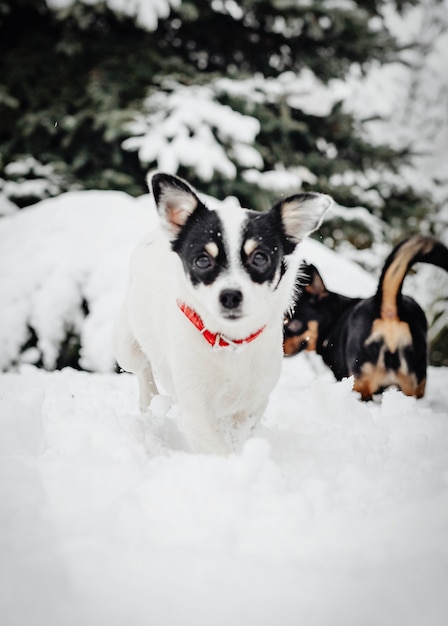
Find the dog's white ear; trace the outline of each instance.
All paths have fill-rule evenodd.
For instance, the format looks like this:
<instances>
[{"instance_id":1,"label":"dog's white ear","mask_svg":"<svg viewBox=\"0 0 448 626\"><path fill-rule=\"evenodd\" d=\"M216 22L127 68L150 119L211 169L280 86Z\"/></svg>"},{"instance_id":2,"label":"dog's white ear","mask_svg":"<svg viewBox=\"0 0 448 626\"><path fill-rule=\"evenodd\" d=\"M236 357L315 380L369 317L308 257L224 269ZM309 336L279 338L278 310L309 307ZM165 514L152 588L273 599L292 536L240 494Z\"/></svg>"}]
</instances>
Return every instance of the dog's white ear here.
<instances>
[{"instance_id":1,"label":"dog's white ear","mask_svg":"<svg viewBox=\"0 0 448 626\"><path fill-rule=\"evenodd\" d=\"M162 226L166 232L170 240L175 240L188 219L199 205L203 206L201 202L192 189L186 182L179 178L174 176L157 172L148 175L147 181L150 189L152 189L157 209L161 220Z\"/></svg>"},{"instance_id":2,"label":"dog's white ear","mask_svg":"<svg viewBox=\"0 0 448 626\"><path fill-rule=\"evenodd\" d=\"M333 203L333 199L329 196L321 193L310 192L308 193L296 194L278 203L275 208L279 210L284 231L289 242L294 245L298 244L301 240L314 231L321 225L324 215Z\"/></svg>"}]
</instances>

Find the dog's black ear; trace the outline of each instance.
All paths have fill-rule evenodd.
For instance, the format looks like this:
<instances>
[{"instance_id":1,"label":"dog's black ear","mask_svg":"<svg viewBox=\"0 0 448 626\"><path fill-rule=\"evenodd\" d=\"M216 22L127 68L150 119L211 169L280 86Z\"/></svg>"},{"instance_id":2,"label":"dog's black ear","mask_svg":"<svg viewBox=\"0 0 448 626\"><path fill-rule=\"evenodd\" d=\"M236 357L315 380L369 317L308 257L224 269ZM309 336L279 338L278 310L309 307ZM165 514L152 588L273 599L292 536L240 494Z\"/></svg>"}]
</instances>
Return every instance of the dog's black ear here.
<instances>
[{"instance_id":1,"label":"dog's black ear","mask_svg":"<svg viewBox=\"0 0 448 626\"><path fill-rule=\"evenodd\" d=\"M314 231L321 225L324 215L333 203L333 199L326 194L310 192L293 195L277 203L272 209L279 212L284 231L292 252L297 244L308 235Z\"/></svg>"},{"instance_id":2,"label":"dog's black ear","mask_svg":"<svg viewBox=\"0 0 448 626\"><path fill-rule=\"evenodd\" d=\"M306 266L306 273L308 274L309 280L307 284L304 289L307 293L313 296L318 300L322 299L328 295L328 292L323 280L316 267L310 264Z\"/></svg>"},{"instance_id":3,"label":"dog's black ear","mask_svg":"<svg viewBox=\"0 0 448 626\"><path fill-rule=\"evenodd\" d=\"M167 233L170 240L175 240L188 219L198 206L204 206L199 199L193 190L186 182L179 178L171 175L156 172L152 174L148 175L148 186L152 189L154 196L157 209L161 220L162 226Z\"/></svg>"}]
</instances>

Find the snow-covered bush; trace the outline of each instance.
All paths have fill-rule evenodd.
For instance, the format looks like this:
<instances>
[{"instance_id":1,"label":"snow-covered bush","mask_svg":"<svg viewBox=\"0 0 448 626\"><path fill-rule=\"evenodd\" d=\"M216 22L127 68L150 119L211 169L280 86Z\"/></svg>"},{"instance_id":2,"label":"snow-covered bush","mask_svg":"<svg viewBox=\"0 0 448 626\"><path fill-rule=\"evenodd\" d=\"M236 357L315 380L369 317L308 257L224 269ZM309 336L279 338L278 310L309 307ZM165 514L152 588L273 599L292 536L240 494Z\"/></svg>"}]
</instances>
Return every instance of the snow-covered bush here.
<instances>
[{"instance_id":1,"label":"snow-covered bush","mask_svg":"<svg viewBox=\"0 0 448 626\"><path fill-rule=\"evenodd\" d=\"M36 363L50 369L66 365L101 371L112 369L111 330L119 299L124 293L130 249L145 229L151 227L151 206L149 195L137 200L120 192L70 192L34 205L0 220L0 296L2 303L0 310L0 370L8 369L22 362Z\"/></svg>"}]
</instances>

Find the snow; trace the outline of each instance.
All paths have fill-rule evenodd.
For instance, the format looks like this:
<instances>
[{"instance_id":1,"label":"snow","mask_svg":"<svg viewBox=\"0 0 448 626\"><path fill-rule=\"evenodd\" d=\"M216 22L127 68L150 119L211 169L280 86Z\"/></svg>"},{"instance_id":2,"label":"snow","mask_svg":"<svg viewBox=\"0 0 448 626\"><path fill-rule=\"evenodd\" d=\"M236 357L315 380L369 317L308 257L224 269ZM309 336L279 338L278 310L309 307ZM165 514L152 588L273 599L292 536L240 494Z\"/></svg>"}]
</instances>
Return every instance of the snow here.
<instances>
[{"instance_id":1,"label":"snow","mask_svg":"<svg viewBox=\"0 0 448 626\"><path fill-rule=\"evenodd\" d=\"M307 114L323 117L329 115L335 103L343 99L349 94L349 89L342 80L334 80L330 81L329 87L319 80L310 69L304 68L298 73L288 71L281 73L276 78L266 78L259 73L249 78L239 81L222 77L216 81L217 87L234 96L245 98L254 103L277 102L284 98L288 105L292 108L300 109Z\"/></svg>"},{"instance_id":2,"label":"snow","mask_svg":"<svg viewBox=\"0 0 448 626\"><path fill-rule=\"evenodd\" d=\"M181 0L106 0L105 5L112 11L127 16L135 18L138 25L153 32L157 27L159 19L167 18L172 8L177 8L180 4ZM75 4L76 0L46 0L48 7L56 11L70 8ZM99 4L103 4L104 0L81 0L81 2L89 7Z\"/></svg>"},{"instance_id":3,"label":"snow","mask_svg":"<svg viewBox=\"0 0 448 626\"><path fill-rule=\"evenodd\" d=\"M145 164L157 162L157 168L162 171L177 172L180 165L194 168L203 180L210 181L216 171L228 178L235 178L237 170L234 161L241 166L262 168L263 162L262 157L253 145L256 136L260 130L260 123L256 118L242 114L214 100L215 94L211 87L194 85L187 87L170 81L166 86L169 92L159 91L148 97L144 103L142 113L128 125L127 131L132 135L122 143L123 148L131 151L138 150L139 160ZM230 144L230 150L233 160L229 159L224 148L226 144Z\"/></svg>"},{"instance_id":4,"label":"snow","mask_svg":"<svg viewBox=\"0 0 448 626\"><path fill-rule=\"evenodd\" d=\"M272 395L264 422L239 454L227 458L189 454L178 428L175 406L166 418L163 398L154 414L138 415L135 380L129 375L84 373L68 369L51 373L28 366L0 376L1 537L0 581L3 593L0 608L1 622L11 626L84 624L225 625L230 623L247 625L294 624L323 625L370 624L445 625L447 609L446 582L448 571L448 396L445 370L430 368L427 398L416 402L391 389L380 403L360 404L348 380L336 384L318 364L302 356L285 361L280 383Z\"/></svg>"},{"instance_id":5,"label":"snow","mask_svg":"<svg viewBox=\"0 0 448 626\"><path fill-rule=\"evenodd\" d=\"M55 198L45 200L10 216L4 217L0 222L0 290L3 302L8 301L8 306L0 308L0 367L4 369L15 359L18 349L27 339L28 325L34 329L39 339L38 349L43 353L44 366L54 368L58 347L68 327L86 334L86 345L91 346L94 356L87 352L83 357L83 367L98 370L111 369L111 350L107 349L112 325L109 312L118 306L118 301L124 291L127 272L126 264L132 248L142 232L151 227L151 211L140 202L121 192L82 191L63 194ZM89 302L89 315L84 320L81 312L83 298Z\"/></svg>"},{"instance_id":6,"label":"snow","mask_svg":"<svg viewBox=\"0 0 448 626\"><path fill-rule=\"evenodd\" d=\"M444 626L447 612L446 583L448 572L448 409L447 368L429 368L427 397L417 401L390 389L379 402L360 403L349 379L336 383L317 355L303 354L283 362L282 377L271 398L263 421L239 454L222 457L191 454L179 427L179 410L165 397L157 397L150 412L141 416L137 409L137 384L133 375L112 373L111 326L124 290L130 251L143 232L154 224L154 210L148 195L135 199L119 192L71 192L25 209L0 221L0 354L9 368L31 323L48 367L52 367L63 330L71 322L82 335L82 363L94 372L46 371L32 366L32 352L15 369L0 375L0 623L12 626L128 625L177 626L303 624L310 626L371 625ZM301 243L301 256L318 266L329 288L351 295L371 295L377 279L313 239ZM80 309L83 298L89 303L87 314ZM216 200L204 198L211 207Z\"/></svg>"},{"instance_id":7,"label":"snow","mask_svg":"<svg viewBox=\"0 0 448 626\"><path fill-rule=\"evenodd\" d=\"M317 177L313 175L307 167L300 166L288 168L279 167L274 170L270 170L262 172L254 169L250 169L243 173L244 179L253 184L257 185L260 189L264 189L272 192L276 191L279 195L288 191L292 193L301 188L304 181L314 185L318 182Z\"/></svg>"},{"instance_id":8,"label":"snow","mask_svg":"<svg viewBox=\"0 0 448 626\"><path fill-rule=\"evenodd\" d=\"M349 82L351 94L343 106L361 120L372 118L364 127L368 141L388 144L395 149L411 147L413 154L410 165L400 168L401 185L407 184L419 193L428 193L446 209L448 196L448 178L445 166L448 142L448 114L446 105L448 86L445 60L448 52L448 0L419 3L398 14L392 5L386 4L383 9L387 25L404 48L401 57L403 62L379 67L376 63L372 66L364 79L358 80L355 75ZM446 231L446 216L440 230L442 236ZM383 119L375 120L374 115L379 114ZM419 43L420 49L409 44Z\"/></svg>"}]
</instances>

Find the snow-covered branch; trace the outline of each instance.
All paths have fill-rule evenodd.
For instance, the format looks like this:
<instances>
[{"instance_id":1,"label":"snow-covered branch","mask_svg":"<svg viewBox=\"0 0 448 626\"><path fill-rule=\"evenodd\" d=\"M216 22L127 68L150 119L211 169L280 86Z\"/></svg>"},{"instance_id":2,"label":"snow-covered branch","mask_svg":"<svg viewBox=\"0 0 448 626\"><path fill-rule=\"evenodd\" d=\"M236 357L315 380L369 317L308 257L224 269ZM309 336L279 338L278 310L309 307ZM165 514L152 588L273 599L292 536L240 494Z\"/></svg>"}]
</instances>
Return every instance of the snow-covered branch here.
<instances>
[{"instance_id":1,"label":"snow-covered branch","mask_svg":"<svg viewBox=\"0 0 448 626\"><path fill-rule=\"evenodd\" d=\"M206 86L187 86L172 84L168 91L161 90L148 97L144 105L144 109L127 128L131 137L123 142L123 147L128 150L138 150L140 161L145 164L156 162L159 169L175 173L181 165L194 169L200 178L208 182L216 172L229 179L236 178L237 167L248 168L261 168L263 164L262 157L253 145L260 128L260 123L256 118L242 114L217 101L216 92L212 85Z\"/></svg>"},{"instance_id":2,"label":"snow-covered branch","mask_svg":"<svg viewBox=\"0 0 448 626\"><path fill-rule=\"evenodd\" d=\"M157 28L159 19L167 18L172 8L180 6L181 0L46 0L49 7L54 10L61 10L70 8L76 3L80 2L88 6L92 6L100 4L106 4L109 9L114 12L129 17L133 17L138 25L150 31L154 31Z\"/></svg>"}]
</instances>

